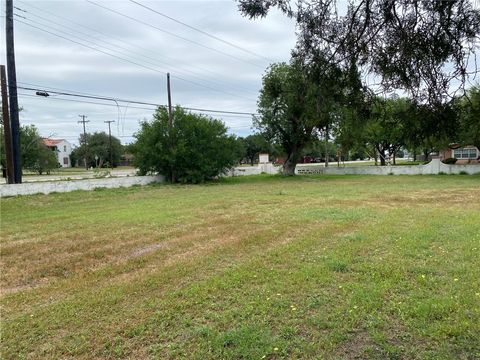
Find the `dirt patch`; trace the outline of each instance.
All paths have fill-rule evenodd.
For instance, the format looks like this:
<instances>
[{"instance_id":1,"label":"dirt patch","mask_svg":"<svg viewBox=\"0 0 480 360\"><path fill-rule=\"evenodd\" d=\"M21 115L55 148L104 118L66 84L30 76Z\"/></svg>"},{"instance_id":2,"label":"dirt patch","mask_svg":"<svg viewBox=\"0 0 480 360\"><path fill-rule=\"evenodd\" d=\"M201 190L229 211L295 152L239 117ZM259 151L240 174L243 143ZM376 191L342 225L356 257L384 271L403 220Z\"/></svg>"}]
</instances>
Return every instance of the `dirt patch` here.
<instances>
[{"instance_id":1,"label":"dirt patch","mask_svg":"<svg viewBox=\"0 0 480 360\"><path fill-rule=\"evenodd\" d=\"M162 243L154 244L144 247L138 249L132 252L127 258L134 259L132 258L137 258L155 251L159 249L166 248L168 247L168 243L163 242Z\"/></svg>"}]
</instances>

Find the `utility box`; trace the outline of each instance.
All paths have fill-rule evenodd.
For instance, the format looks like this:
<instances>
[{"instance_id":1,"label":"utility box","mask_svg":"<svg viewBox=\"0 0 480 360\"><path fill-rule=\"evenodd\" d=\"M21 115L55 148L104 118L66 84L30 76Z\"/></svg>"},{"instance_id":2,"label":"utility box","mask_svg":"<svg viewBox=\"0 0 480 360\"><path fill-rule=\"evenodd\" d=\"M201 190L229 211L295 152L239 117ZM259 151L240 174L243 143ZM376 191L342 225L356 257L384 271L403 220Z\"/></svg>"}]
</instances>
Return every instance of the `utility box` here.
<instances>
[{"instance_id":1,"label":"utility box","mask_svg":"<svg viewBox=\"0 0 480 360\"><path fill-rule=\"evenodd\" d=\"M262 164L269 163L269 154L265 153L260 153L259 156L259 163Z\"/></svg>"}]
</instances>

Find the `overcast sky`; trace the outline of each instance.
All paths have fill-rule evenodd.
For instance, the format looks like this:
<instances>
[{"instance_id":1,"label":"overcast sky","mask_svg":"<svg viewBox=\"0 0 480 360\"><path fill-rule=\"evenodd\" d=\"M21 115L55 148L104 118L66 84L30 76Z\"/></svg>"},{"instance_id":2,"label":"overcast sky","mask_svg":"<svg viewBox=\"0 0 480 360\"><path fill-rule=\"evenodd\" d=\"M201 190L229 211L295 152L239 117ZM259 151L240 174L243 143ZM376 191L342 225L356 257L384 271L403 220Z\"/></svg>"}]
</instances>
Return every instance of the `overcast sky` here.
<instances>
[{"instance_id":1,"label":"overcast sky","mask_svg":"<svg viewBox=\"0 0 480 360\"><path fill-rule=\"evenodd\" d=\"M262 75L270 62L287 61L295 42L295 24L283 15L274 11L265 19L253 21L241 16L234 1L139 1L144 5L238 46L241 50L179 24L129 1L76 0L72 1L27 1L13 0L16 7L15 43L18 86L42 88L46 90L59 89L132 100L166 104L166 72L171 72L173 103L188 107L247 112L255 112ZM119 103L120 108L112 101L104 103L110 106L76 102L81 101L99 101L62 96L39 97L32 91L19 89L19 102L23 109L20 120L22 124L35 124L42 135L63 138L75 143L82 128L77 122L81 113L88 116L87 132L107 131L105 120L116 120L111 132L125 143L131 141L140 119L151 119L152 110L133 108L138 105ZM220 116L224 121L232 133L243 135L251 133L251 116Z\"/></svg>"},{"instance_id":2,"label":"overcast sky","mask_svg":"<svg viewBox=\"0 0 480 360\"><path fill-rule=\"evenodd\" d=\"M254 113L262 76L271 62L289 61L291 49L295 46L295 23L274 8L266 18L253 21L241 16L234 0L214 1L158 1L136 0L148 10L133 1L75 0L64 1L15 0L15 42L18 86L100 95L122 99L167 104L166 72L171 72L173 103L186 107ZM115 120L112 130L125 144L131 142L140 120L151 119L154 107L102 100L103 105L91 104L100 100L82 99L50 93L48 98L36 96L35 91L19 89L19 103L23 108L20 119L22 124L35 124L43 136L66 139L73 143L78 143L78 136L82 129L78 115L87 115L87 132L108 131L105 120ZM211 114L224 121L232 133L242 136L252 133L252 116ZM154 10L209 34L201 33L158 14ZM5 47L1 46L2 58L5 59ZM0 0L3 10L6 1ZM1 17L3 31L5 17Z\"/></svg>"}]
</instances>

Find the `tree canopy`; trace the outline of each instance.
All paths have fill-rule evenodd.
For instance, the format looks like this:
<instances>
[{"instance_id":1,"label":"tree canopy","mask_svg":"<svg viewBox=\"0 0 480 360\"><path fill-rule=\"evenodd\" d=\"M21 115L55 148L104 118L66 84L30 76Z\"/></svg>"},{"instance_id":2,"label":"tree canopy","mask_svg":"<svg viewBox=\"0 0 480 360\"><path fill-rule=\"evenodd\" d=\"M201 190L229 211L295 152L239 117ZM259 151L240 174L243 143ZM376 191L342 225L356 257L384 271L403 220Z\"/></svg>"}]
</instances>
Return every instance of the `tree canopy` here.
<instances>
[{"instance_id":1,"label":"tree canopy","mask_svg":"<svg viewBox=\"0 0 480 360\"><path fill-rule=\"evenodd\" d=\"M325 71L321 71L324 59L320 58L313 64L304 65L300 60L292 59L291 64L281 63L271 65L264 77L258 104L259 117L255 119L254 124L270 141L280 144L287 155L283 168L283 175L293 175L297 164L301 157L303 148L315 138L319 130L331 123L334 115L344 98L347 87L343 85L344 74L338 68L330 67Z\"/></svg>"},{"instance_id":2,"label":"tree canopy","mask_svg":"<svg viewBox=\"0 0 480 360\"><path fill-rule=\"evenodd\" d=\"M480 87L478 85L470 89L467 97L460 99L459 103L460 109L459 142L464 145L473 145L480 149Z\"/></svg>"},{"instance_id":3,"label":"tree canopy","mask_svg":"<svg viewBox=\"0 0 480 360\"><path fill-rule=\"evenodd\" d=\"M371 73L384 91L402 89L418 102L436 103L448 100L455 86L463 89L467 78L478 70L474 61L476 41L480 33L480 10L476 10L471 0L443 1L434 0L420 1L394 0L352 0L345 6L337 0L323 1L259 0L238 0L241 13L251 18L265 17L271 8L277 8L288 16L296 20L298 39L293 55L314 63L316 55L323 54L330 66L339 66L345 70L359 69L365 77Z\"/></svg>"},{"instance_id":4,"label":"tree canopy","mask_svg":"<svg viewBox=\"0 0 480 360\"><path fill-rule=\"evenodd\" d=\"M96 132L92 134L87 133L86 136L87 147L84 146L84 137L81 133L79 140L80 146L74 150L74 159L84 160L86 151L87 165L89 166L96 167L102 167L107 165L115 167L119 164L121 156L123 152L123 147L119 139L114 136L111 136L111 148L112 153L110 156L110 142L109 135L104 132ZM109 163L112 158L113 164Z\"/></svg>"},{"instance_id":5,"label":"tree canopy","mask_svg":"<svg viewBox=\"0 0 480 360\"><path fill-rule=\"evenodd\" d=\"M43 139L39 134L38 129L33 125L24 125L20 127L20 140L21 160L22 168L37 172L37 173L41 174L45 172L48 173L52 170L59 167L58 159L54 151L49 148L43 143ZM1 162L4 167L5 165L4 138L3 127L2 125L0 135L0 146Z\"/></svg>"},{"instance_id":6,"label":"tree canopy","mask_svg":"<svg viewBox=\"0 0 480 360\"><path fill-rule=\"evenodd\" d=\"M226 126L220 121L203 115L188 112L177 106L173 112L174 126L169 127L168 114L166 108L157 108L152 121L143 121L140 125L140 130L136 135L136 143L134 147L134 162L141 174L156 173L165 175L168 180L185 183L196 183L215 178L228 170L238 161L240 154L239 144L234 135L228 135Z\"/></svg>"},{"instance_id":7,"label":"tree canopy","mask_svg":"<svg viewBox=\"0 0 480 360\"><path fill-rule=\"evenodd\" d=\"M265 152L271 154L274 152L272 145L268 142L262 134L253 134L243 138L238 138L238 140L241 144L242 150L242 159L246 159L252 166L257 159L260 153Z\"/></svg>"}]
</instances>

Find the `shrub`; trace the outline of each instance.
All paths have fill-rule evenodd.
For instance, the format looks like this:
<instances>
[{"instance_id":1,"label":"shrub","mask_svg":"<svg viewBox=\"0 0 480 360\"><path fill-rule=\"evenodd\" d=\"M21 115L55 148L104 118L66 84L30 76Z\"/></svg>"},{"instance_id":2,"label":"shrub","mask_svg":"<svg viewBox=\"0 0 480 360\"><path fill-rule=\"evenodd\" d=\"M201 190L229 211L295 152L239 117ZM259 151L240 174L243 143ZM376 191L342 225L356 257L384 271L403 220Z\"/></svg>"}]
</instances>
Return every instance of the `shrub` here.
<instances>
[{"instance_id":1,"label":"shrub","mask_svg":"<svg viewBox=\"0 0 480 360\"><path fill-rule=\"evenodd\" d=\"M168 111L163 108L158 108L154 115L154 119L150 122L146 121L142 122L140 132L136 134L137 142L135 146L135 158L134 163L139 169L140 174L157 173L165 175L168 181L187 183L196 183L217 177L235 164L239 156L238 143L233 135L227 135L227 129L221 121L202 115L187 112L177 106L173 112L174 124L171 128L168 123Z\"/></svg>"},{"instance_id":2,"label":"shrub","mask_svg":"<svg viewBox=\"0 0 480 360\"><path fill-rule=\"evenodd\" d=\"M451 158L447 158L443 160L443 163L448 164L455 164L457 161L457 159L452 157Z\"/></svg>"}]
</instances>

